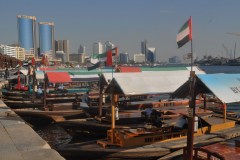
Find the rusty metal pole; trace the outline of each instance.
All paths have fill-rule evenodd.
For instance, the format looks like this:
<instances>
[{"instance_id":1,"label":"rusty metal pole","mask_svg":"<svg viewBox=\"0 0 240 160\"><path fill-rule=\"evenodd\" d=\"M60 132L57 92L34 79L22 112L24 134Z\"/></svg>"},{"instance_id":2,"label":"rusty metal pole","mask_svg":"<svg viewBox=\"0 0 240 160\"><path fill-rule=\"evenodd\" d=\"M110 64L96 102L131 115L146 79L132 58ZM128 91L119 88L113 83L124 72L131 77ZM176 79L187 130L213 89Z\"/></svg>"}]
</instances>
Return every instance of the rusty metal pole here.
<instances>
[{"instance_id":1,"label":"rusty metal pole","mask_svg":"<svg viewBox=\"0 0 240 160\"><path fill-rule=\"evenodd\" d=\"M102 110L103 96L103 87L104 87L101 83L101 79L100 81L101 77L100 75L99 82L99 117L102 117Z\"/></svg>"},{"instance_id":2,"label":"rusty metal pole","mask_svg":"<svg viewBox=\"0 0 240 160\"><path fill-rule=\"evenodd\" d=\"M226 103L223 103L223 108L224 112L223 110L224 116L223 114L224 120L224 124L226 122L227 112L226 111L227 107Z\"/></svg>"},{"instance_id":3,"label":"rusty metal pole","mask_svg":"<svg viewBox=\"0 0 240 160\"><path fill-rule=\"evenodd\" d=\"M195 77L195 73L196 72L192 71L190 73L189 83L190 81L190 93L189 108L188 125L187 142L187 160L193 160L193 150L194 134L194 126L195 110L195 101L196 97L195 82L196 81Z\"/></svg>"},{"instance_id":4,"label":"rusty metal pole","mask_svg":"<svg viewBox=\"0 0 240 160\"><path fill-rule=\"evenodd\" d=\"M112 122L111 129L112 131L111 142L114 143L114 136L115 122L115 97L113 93L112 93L111 97L112 95L111 106L111 114Z\"/></svg>"},{"instance_id":5,"label":"rusty metal pole","mask_svg":"<svg viewBox=\"0 0 240 160\"><path fill-rule=\"evenodd\" d=\"M206 94L203 94L204 104L204 112L206 112L206 106L207 108L206 101Z\"/></svg>"},{"instance_id":6,"label":"rusty metal pole","mask_svg":"<svg viewBox=\"0 0 240 160\"><path fill-rule=\"evenodd\" d=\"M47 76L45 72L44 73L44 89L43 102L43 108L47 107L46 106L46 96L47 82L47 78L46 80Z\"/></svg>"}]
</instances>

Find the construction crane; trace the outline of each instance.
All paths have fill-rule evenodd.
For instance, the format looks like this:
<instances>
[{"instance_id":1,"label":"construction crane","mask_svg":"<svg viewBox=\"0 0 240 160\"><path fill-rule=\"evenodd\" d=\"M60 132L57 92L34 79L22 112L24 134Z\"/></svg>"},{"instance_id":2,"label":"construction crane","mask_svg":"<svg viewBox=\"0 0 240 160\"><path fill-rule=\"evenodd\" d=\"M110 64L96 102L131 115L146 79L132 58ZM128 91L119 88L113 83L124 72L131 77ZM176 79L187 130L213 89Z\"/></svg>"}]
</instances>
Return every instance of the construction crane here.
<instances>
[{"instance_id":1,"label":"construction crane","mask_svg":"<svg viewBox=\"0 0 240 160\"><path fill-rule=\"evenodd\" d=\"M240 36L240 33L228 32L225 34L235 35L236 36Z\"/></svg>"},{"instance_id":2,"label":"construction crane","mask_svg":"<svg viewBox=\"0 0 240 160\"><path fill-rule=\"evenodd\" d=\"M231 58L231 54L228 49L223 43L222 46L224 49L227 55L227 57L228 55L230 59Z\"/></svg>"},{"instance_id":3,"label":"construction crane","mask_svg":"<svg viewBox=\"0 0 240 160\"><path fill-rule=\"evenodd\" d=\"M234 35L235 36L240 36L240 33L232 32L227 32L226 34ZM235 41L234 52L234 60L236 57L236 43Z\"/></svg>"}]
</instances>

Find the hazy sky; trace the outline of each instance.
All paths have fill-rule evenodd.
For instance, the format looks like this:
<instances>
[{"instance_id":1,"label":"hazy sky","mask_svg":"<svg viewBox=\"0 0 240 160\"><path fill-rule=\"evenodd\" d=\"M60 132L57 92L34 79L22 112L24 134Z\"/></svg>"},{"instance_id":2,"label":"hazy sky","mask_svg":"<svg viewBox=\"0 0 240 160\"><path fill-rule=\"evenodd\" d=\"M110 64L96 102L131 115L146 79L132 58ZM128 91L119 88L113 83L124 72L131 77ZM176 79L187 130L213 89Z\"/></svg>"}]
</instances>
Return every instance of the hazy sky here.
<instances>
[{"instance_id":1,"label":"hazy sky","mask_svg":"<svg viewBox=\"0 0 240 160\"><path fill-rule=\"evenodd\" d=\"M240 56L240 37L232 35L226 34L228 32L240 33L240 0L138 0L37 0L0 0L0 16L1 20L0 27L0 43L5 44L11 44L17 42L17 22L16 15L20 14L23 15L36 16L38 22L55 22L55 39L70 39L71 52L76 52L80 44L85 45L88 54L92 54L92 44L95 42L103 42L110 41L119 47L119 52L128 52L131 56L135 53L140 53L141 47L140 42L146 39L149 47L155 47L157 52L157 59L161 61L166 61L169 57L176 56L183 57L184 53L190 52L190 47L189 43L181 48L177 50L176 37L179 29L190 16L192 16L193 24L193 44L194 54L200 58L204 55L208 55L229 57L222 45L224 44L230 52L234 50L234 44L237 43L237 48L236 57Z\"/></svg>"}]
</instances>

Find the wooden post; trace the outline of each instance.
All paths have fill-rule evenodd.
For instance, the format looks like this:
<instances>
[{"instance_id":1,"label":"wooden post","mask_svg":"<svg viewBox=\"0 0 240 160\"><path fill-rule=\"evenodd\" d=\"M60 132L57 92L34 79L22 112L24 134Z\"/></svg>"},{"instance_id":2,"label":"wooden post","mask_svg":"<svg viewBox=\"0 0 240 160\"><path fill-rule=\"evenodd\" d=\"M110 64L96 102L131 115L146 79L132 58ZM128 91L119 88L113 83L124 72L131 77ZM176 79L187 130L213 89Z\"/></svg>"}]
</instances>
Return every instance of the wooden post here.
<instances>
[{"instance_id":1,"label":"wooden post","mask_svg":"<svg viewBox=\"0 0 240 160\"><path fill-rule=\"evenodd\" d=\"M47 107L46 106L46 96L47 82L47 76L45 72L44 74L44 89L43 102L43 108Z\"/></svg>"},{"instance_id":2,"label":"wooden post","mask_svg":"<svg viewBox=\"0 0 240 160\"><path fill-rule=\"evenodd\" d=\"M102 87L100 83L99 85L99 117L102 117L102 110L103 96L103 85Z\"/></svg>"},{"instance_id":3,"label":"wooden post","mask_svg":"<svg viewBox=\"0 0 240 160\"><path fill-rule=\"evenodd\" d=\"M111 107L111 116L112 120L111 129L112 131L111 142L114 143L114 138L115 140L114 136L115 122L115 105L114 101L115 97L114 99L114 94L110 95L112 96Z\"/></svg>"},{"instance_id":4,"label":"wooden post","mask_svg":"<svg viewBox=\"0 0 240 160\"><path fill-rule=\"evenodd\" d=\"M223 103L223 109L224 111L223 112L224 116L223 114L224 120L224 124L226 122L227 112L226 111L227 107L226 103Z\"/></svg>"},{"instance_id":5,"label":"wooden post","mask_svg":"<svg viewBox=\"0 0 240 160\"><path fill-rule=\"evenodd\" d=\"M203 94L204 106L204 112L206 112L206 106L207 108L206 103L206 94Z\"/></svg>"},{"instance_id":6,"label":"wooden post","mask_svg":"<svg viewBox=\"0 0 240 160\"><path fill-rule=\"evenodd\" d=\"M195 82L195 73L196 72L192 71L190 73L189 83L190 81L190 90L189 111L188 124L187 141L187 151L186 149L187 155L187 159L189 160L193 160L193 150L194 134L194 127L195 111L195 101L196 97Z\"/></svg>"}]
</instances>

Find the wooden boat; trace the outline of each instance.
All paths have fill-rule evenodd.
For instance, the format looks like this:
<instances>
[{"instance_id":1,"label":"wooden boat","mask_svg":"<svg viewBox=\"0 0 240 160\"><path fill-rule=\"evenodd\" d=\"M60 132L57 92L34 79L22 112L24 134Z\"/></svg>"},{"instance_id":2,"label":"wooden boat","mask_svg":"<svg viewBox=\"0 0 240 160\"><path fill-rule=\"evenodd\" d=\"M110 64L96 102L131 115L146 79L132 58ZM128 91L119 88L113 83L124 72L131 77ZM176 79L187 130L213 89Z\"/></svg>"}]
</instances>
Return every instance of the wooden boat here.
<instances>
[{"instance_id":1,"label":"wooden boat","mask_svg":"<svg viewBox=\"0 0 240 160\"><path fill-rule=\"evenodd\" d=\"M82 136L83 133L87 133L92 135L95 136L107 136L107 130L111 129L111 115L107 112L104 117L97 117L89 119L77 119L65 120L58 123L61 127L65 129L68 133L74 137L77 137ZM118 120L115 121L117 129L118 128L123 128L123 126L126 128L136 128L140 126L144 126L146 122L145 121L146 119L142 116L143 110L120 110L119 113ZM168 121L169 124L170 120L172 125L174 124L175 119L179 117L181 112L186 112L187 108L188 107L179 107L178 110L177 110L172 107L168 107L163 109L165 110L161 110L157 111L162 113L161 118L163 123L167 121ZM154 124L157 125L159 124Z\"/></svg>"},{"instance_id":2,"label":"wooden boat","mask_svg":"<svg viewBox=\"0 0 240 160\"><path fill-rule=\"evenodd\" d=\"M4 103L9 107L13 109L20 108L42 108L43 106L43 105L42 101L38 99L39 100L29 101L30 100L26 101L24 100L20 101L8 100L4 100Z\"/></svg>"},{"instance_id":3,"label":"wooden boat","mask_svg":"<svg viewBox=\"0 0 240 160\"><path fill-rule=\"evenodd\" d=\"M129 158L142 159L155 159L167 154L172 151L168 150L158 149L160 144L166 142L169 144L176 141L186 138L187 134L187 128L180 131L174 131L173 125L166 124L160 128L153 127L129 128L116 128L112 130L108 130L107 135L107 139L101 139L97 141L63 145L58 147L57 150L61 155L67 158L83 158L87 159L92 158L121 158L125 159ZM197 136L202 135L208 133L214 133L221 130L226 129L233 128L236 122L228 120L223 124L223 119L215 117L209 115L200 117L202 122L202 126L198 128L198 129L194 135Z\"/></svg>"},{"instance_id":4,"label":"wooden boat","mask_svg":"<svg viewBox=\"0 0 240 160\"><path fill-rule=\"evenodd\" d=\"M165 99L167 100L155 101L144 100L140 101L127 101L129 100L123 101L119 101L118 106L123 109L126 110L143 109L147 108L149 106L153 106L151 107L155 108L172 107L185 106L189 104L189 100L187 99ZM199 104L203 102L199 100L196 100L196 104Z\"/></svg>"},{"instance_id":5,"label":"wooden boat","mask_svg":"<svg viewBox=\"0 0 240 160\"><path fill-rule=\"evenodd\" d=\"M109 123L102 122L95 118L84 118L82 119L74 119L66 120L56 123L59 125L63 128L73 137L80 137L84 135L84 136L95 137L106 137L107 129L108 131L111 127L111 124ZM144 125L144 123L137 123L135 124L129 124L121 125L117 125L116 128L132 128L139 127Z\"/></svg>"},{"instance_id":6,"label":"wooden boat","mask_svg":"<svg viewBox=\"0 0 240 160\"><path fill-rule=\"evenodd\" d=\"M52 111L42 110L31 108L26 108L24 109L13 109L13 111L26 121L31 124L34 125L44 125L49 124L53 122L63 121L63 120L75 118L86 118L87 116L84 111L80 109L76 110L71 109L67 110L54 110Z\"/></svg>"},{"instance_id":7,"label":"wooden boat","mask_svg":"<svg viewBox=\"0 0 240 160\"><path fill-rule=\"evenodd\" d=\"M21 97L28 94L28 92L26 91L14 91L2 90L2 95L7 97L10 96L21 96Z\"/></svg>"}]
</instances>

